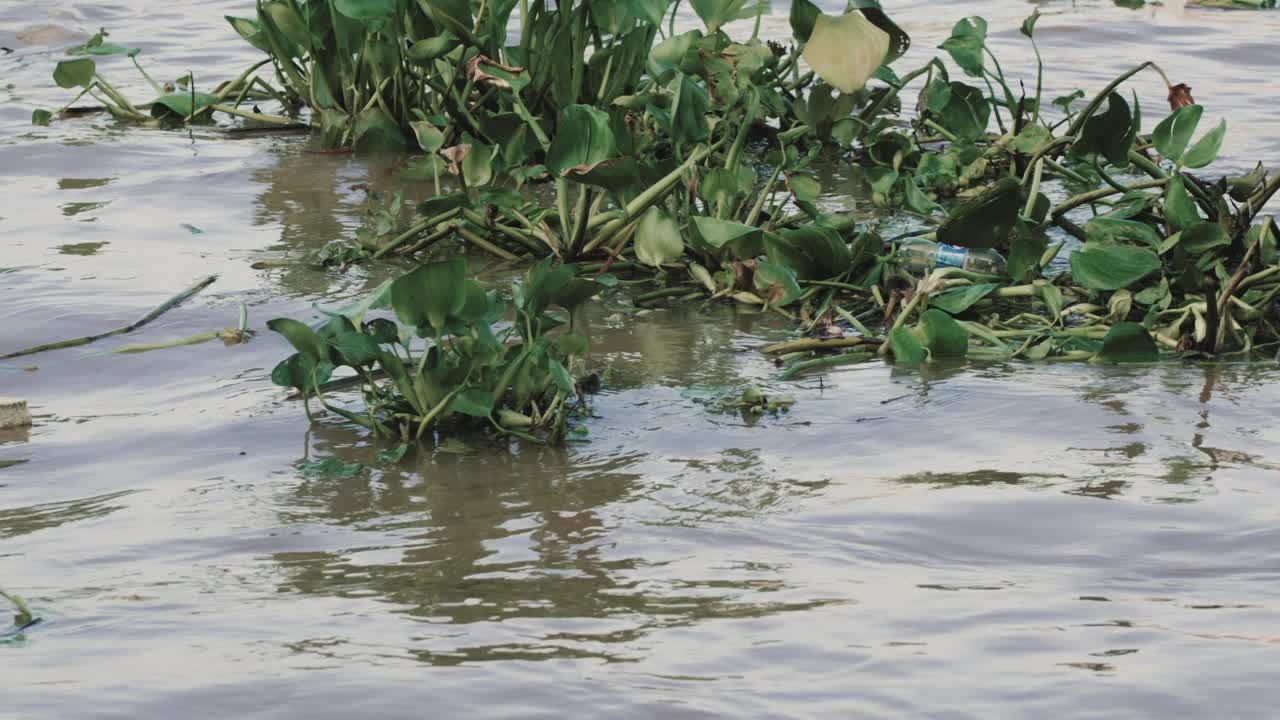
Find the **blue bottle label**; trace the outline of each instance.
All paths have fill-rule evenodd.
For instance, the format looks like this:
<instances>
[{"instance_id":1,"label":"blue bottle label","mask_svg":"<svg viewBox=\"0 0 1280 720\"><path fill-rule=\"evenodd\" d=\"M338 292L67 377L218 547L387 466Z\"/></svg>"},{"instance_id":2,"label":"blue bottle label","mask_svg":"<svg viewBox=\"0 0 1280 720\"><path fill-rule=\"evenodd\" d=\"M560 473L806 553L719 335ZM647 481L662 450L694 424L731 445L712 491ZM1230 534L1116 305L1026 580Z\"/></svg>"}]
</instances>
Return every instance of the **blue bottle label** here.
<instances>
[{"instance_id":1,"label":"blue bottle label","mask_svg":"<svg viewBox=\"0 0 1280 720\"><path fill-rule=\"evenodd\" d=\"M941 267L950 267L963 268L969 252L967 248L962 248L944 244L939 244L936 259L936 266Z\"/></svg>"}]
</instances>

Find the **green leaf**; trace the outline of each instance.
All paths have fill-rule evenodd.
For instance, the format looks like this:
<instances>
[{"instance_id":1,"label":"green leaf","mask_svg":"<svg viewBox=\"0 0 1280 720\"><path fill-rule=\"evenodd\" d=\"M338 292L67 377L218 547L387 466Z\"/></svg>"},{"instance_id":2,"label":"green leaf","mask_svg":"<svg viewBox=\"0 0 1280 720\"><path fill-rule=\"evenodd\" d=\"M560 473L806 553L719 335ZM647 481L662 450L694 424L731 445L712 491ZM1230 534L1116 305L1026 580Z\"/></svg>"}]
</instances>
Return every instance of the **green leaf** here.
<instances>
[{"instance_id":1,"label":"green leaf","mask_svg":"<svg viewBox=\"0 0 1280 720\"><path fill-rule=\"evenodd\" d=\"M471 4L470 0L430 0L419 5L429 12L433 21L444 26L459 36L466 37L470 35L474 28Z\"/></svg>"},{"instance_id":2,"label":"green leaf","mask_svg":"<svg viewBox=\"0 0 1280 720\"><path fill-rule=\"evenodd\" d=\"M1061 316L1064 304L1063 295L1060 288L1049 281L1045 279L1036 279L1034 284L1037 294L1045 304L1048 312L1048 316L1051 320L1055 320Z\"/></svg>"},{"instance_id":3,"label":"green leaf","mask_svg":"<svg viewBox=\"0 0 1280 720\"><path fill-rule=\"evenodd\" d=\"M443 331L449 318L462 310L466 300L466 282L467 264L465 258L456 257L426 263L395 280L390 287L391 303L397 317L405 324L418 329L420 334L428 327L438 332Z\"/></svg>"},{"instance_id":4,"label":"green leaf","mask_svg":"<svg viewBox=\"0 0 1280 720\"><path fill-rule=\"evenodd\" d=\"M270 53L271 49L260 24L256 20L228 15L225 18L237 33L251 45L261 51Z\"/></svg>"},{"instance_id":5,"label":"green leaf","mask_svg":"<svg viewBox=\"0 0 1280 720\"><path fill-rule=\"evenodd\" d=\"M96 64L94 60L88 57L61 61L55 67L52 77L58 86L64 89L69 89L77 87L88 88L93 82L96 71Z\"/></svg>"},{"instance_id":6,"label":"green leaf","mask_svg":"<svg viewBox=\"0 0 1280 720\"><path fill-rule=\"evenodd\" d=\"M1028 124L1010 141L1010 146L1022 153L1028 155L1034 155L1037 150L1053 139L1050 132L1044 125L1037 124Z\"/></svg>"},{"instance_id":7,"label":"green leaf","mask_svg":"<svg viewBox=\"0 0 1280 720\"><path fill-rule=\"evenodd\" d=\"M409 443L402 443L396 447L379 450L377 454L377 459L380 464L387 465L393 465L401 461L405 456L409 448Z\"/></svg>"},{"instance_id":8,"label":"green leaf","mask_svg":"<svg viewBox=\"0 0 1280 720\"><path fill-rule=\"evenodd\" d=\"M179 92L156 98L152 103L150 112L153 117L162 119L183 120L197 112L217 103L218 99L215 95L199 92L194 93L186 92Z\"/></svg>"},{"instance_id":9,"label":"green leaf","mask_svg":"<svg viewBox=\"0 0 1280 720\"><path fill-rule=\"evenodd\" d=\"M1226 121L1222 120L1214 129L1208 132L1186 151L1182 158L1182 165L1189 168L1201 168L1207 166L1215 160L1220 150L1226 130Z\"/></svg>"},{"instance_id":10,"label":"green leaf","mask_svg":"<svg viewBox=\"0 0 1280 720\"><path fill-rule=\"evenodd\" d=\"M770 306L783 307L797 300L802 293L794 272L787 267L766 261L761 260L757 262L753 280L758 293Z\"/></svg>"},{"instance_id":11,"label":"green leaf","mask_svg":"<svg viewBox=\"0 0 1280 720\"><path fill-rule=\"evenodd\" d=\"M573 277L551 295L550 302L560 306L572 312L580 305L598 294L606 288L607 284L595 278ZM570 273L576 272L574 265L566 265Z\"/></svg>"},{"instance_id":12,"label":"green leaf","mask_svg":"<svg viewBox=\"0 0 1280 720\"><path fill-rule=\"evenodd\" d=\"M1074 281L1085 288L1101 290L1114 290L1128 287L1161 268L1161 260L1152 250L1125 245L1113 245L1087 241L1081 248L1071 254L1070 263Z\"/></svg>"},{"instance_id":13,"label":"green leaf","mask_svg":"<svg viewBox=\"0 0 1280 720\"><path fill-rule=\"evenodd\" d=\"M611 192L625 192L633 188L644 187L644 181L646 168L633 158L624 157L608 159L592 165L571 167L565 170L564 177L569 180L606 189Z\"/></svg>"},{"instance_id":14,"label":"green leaf","mask_svg":"<svg viewBox=\"0 0 1280 720\"><path fill-rule=\"evenodd\" d=\"M962 140L975 140L984 134L990 117L991 107L980 89L955 81L948 84L949 91L946 95L946 102L937 114L942 125Z\"/></svg>"},{"instance_id":15,"label":"green leaf","mask_svg":"<svg viewBox=\"0 0 1280 720\"><path fill-rule=\"evenodd\" d=\"M683 254L684 244L678 223L664 210L657 207L651 207L644 214L637 225L634 238L634 248L637 259L643 263L652 267L657 267L675 260Z\"/></svg>"},{"instance_id":16,"label":"green leaf","mask_svg":"<svg viewBox=\"0 0 1280 720\"><path fill-rule=\"evenodd\" d=\"M306 363L312 366L319 364L322 359L327 359L329 354L326 345L321 337L307 325L299 321L287 318L278 318L267 322L268 328L282 335L298 353Z\"/></svg>"},{"instance_id":17,"label":"green leaf","mask_svg":"<svg viewBox=\"0 0 1280 720\"><path fill-rule=\"evenodd\" d=\"M564 366L557 360L553 358L548 358L548 368L552 379L560 391L567 396L575 393L575 384L572 377Z\"/></svg>"},{"instance_id":18,"label":"green leaf","mask_svg":"<svg viewBox=\"0 0 1280 720\"><path fill-rule=\"evenodd\" d=\"M391 153L401 152L407 146L407 141L399 126L393 118L379 107L373 106L356 116L353 132L354 138L354 148L356 152Z\"/></svg>"},{"instance_id":19,"label":"green leaf","mask_svg":"<svg viewBox=\"0 0 1280 720\"><path fill-rule=\"evenodd\" d=\"M1136 133L1135 124L1135 116L1122 96L1115 92L1108 95L1107 109L1086 119L1080 132L1080 138L1072 147L1073 151L1081 155L1095 153L1101 155L1114 165L1127 165L1127 157Z\"/></svg>"},{"instance_id":20,"label":"green leaf","mask_svg":"<svg viewBox=\"0 0 1280 720\"><path fill-rule=\"evenodd\" d=\"M892 330L889 335L890 350L896 363L906 366L917 366L923 363L927 358L927 353L915 330L905 327L899 327Z\"/></svg>"},{"instance_id":21,"label":"green leaf","mask_svg":"<svg viewBox=\"0 0 1280 720\"><path fill-rule=\"evenodd\" d=\"M443 147L445 141L445 137L444 133L430 123L425 121L415 121L410 123L410 127L414 132L420 146L426 153L434 153Z\"/></svg>"},{"instance_id":22,"label":"green leaf","mask_svg":"<svg viewBox=\"0 0 1280 720\"><path fill-rule=\"evenodd\" d=\"M1144 246L1154 250L1160 246L1162 240L1156 229L1150 225L1139 221L1108 217L1096 217L1085 224L1086 241L1101 244L1127 244Z\"/></svg>"},{"instance_id":23,"label":"green leaf","mask_svg":"<svg viewBox=\"0 0 1280 720\"><path fill-rule=\"evenodd\" d=\"M1156 361L1159 357L1158 350L1147 329L1140 324L1131 322L1122 322L1113 326L1102 341L1102 348L1094 358L1099 361L1113 363L1143 363Z\"/></svg>"},{"instance_id":24,"label":"green leaf","mask_svg":"<svg viewBox=\"0 0 1280 720\"><path fill-rule=\"evenodd\" d=\"M335 479L356 476L366 468L363 464L354 462L349 463L335 457L330 457L318 462L300 462L295 466L308 478L324 478Z\"/></svg>"},{"instance_id":25,"label":"green leaf","mask_svg":"<svg viewBox=\"0 0 1280 720\"><path fill-rule=\"evenodd\" d=\"M1190 254L1197 255L1221 247L1231 245L1231 238L1220 223L1202 221L1188 226L1181 234L1179 245Z\"/></svg>"},{"instance_id":26,"label":"green leaf","mask_svg":"<svg viewBox=\"0 0 1280 720\"><path fill-rule=\"evenodd\" d=\"M1007 247L1022 204L1020 183L1016 178L1004 177L976 197L955 207L937 231L937 240L944 244L972 248Z\"/></svg>"},{"instance_id":27,"label":"green leaf","mask_svg":"<svg viewBox=\"0 0 1280 720\"><path fill-rule=\"evenodd\" d=\"M809 0L792 0L789 16L790 25L796 41L802 43L808 41L818 17L822 14L820 9Z\"/></svg>"},{"instance_id":28,"label":"green leaf","mask_svg":"<svg viewBox=\"0 0 1280 720\"><path fill-rule=\"evenodd\" d=\"M746 0L690 0L689 4L704 23L708 33L714 33L723 25L743 16ZM750 7L754 10L756 6L754 4Z\"/></svg>"},{"instance_id":29,"label":"green leaf","mask_svg":"<svg viewBox=\"0 0 1280 720\"><path fill-rule=\"evenodd\" d=\"M420 64L427 63L445 55L459 45L460 39L455 35L447 31L436 36L417 41L407 50L408 57L413 61Z\"/></svg>"},{"instance_id":30,"label":"green leaf","mask_svg":"<svg viewBox=\"0 0 1280 720\"><path fill-rule=\"evenodd\" d=\"M1177 173L1171 178L1167 188L1164 205L1164 216L1169 225L1176 231L1180 231L1201 220L1196 204L1185 187L1185 182L1181 174Z\"/></svg>"},{"instance_id":31,"label":"green leaf","mask_svg":"<svg viewBox=\"0 0 1280 720\"><path fill-rule=\"evenodd\" d=\"M1035 25L1041 16L1039 9L1035 8L1030 16L1023 20L1020 27L1020 32L1025 36L1029 38L1033 38Z\"/></svg>"},{"instance_id":32,"label":"green leaf","mask_svg":"<svg viewBox=\"0 0 1280 720\"><path fill-rule=\"evenodd\" d=\"M461 162L461 169L462 175L468 187L480 187L488 184L493 176L493 160L497 147L481 143L473 139L470 143L470 149Z\"/></svg>"},{"instance_id":33,"label":"green leaf","mask_svg":"<svg viewBox=\"0 0 1280 720\"><path fill-rule=\"evenodd\" d=\"M273 25L290 42L303 49L310 50L312 43L312 37L305 23L289 2L273 1L259 3L259 18L269 18L269 25Z\"/></svg>"},{"instance_id":34,"label":"green leaf","mask_svg":"<svg viewBox=\"0 0 1280 720\"><path fill-rule=\"evenodd\" d=\"M968 75L978 77L983 76L983 52L987 30L987 24L984 18L973 16L959 21L954 25L951 36L938 47L947 51L955 62Z\"/></svg>"},{"instance_id":35,"label":"green leaf","mask_svg":"<svg viewBox=\"0 0 1280 720\"><path fill-rule=\"evenodd\" d=\"M271 374L271 381L277 386L294 388L300 391L309 391L315 383L322 383L328 380L332 367L327 363L322 363L318 366L309 366L300 353L294 353L274 367ZM310 367L316 367L315 375L311 372Z\"/></svg>"},{"instance_id":36,"label":"green leaf","mask_svg":"<svg viewBox=\"0 0 1280 720\"><path fill-rule=\"evenodd\" d=\"M953 315L959 314L967 310L995 290L1000 285L993 283L984 283L949 289L931 297L929 301L931 308L937 308Z\"/></svg>"},{"instance_id":37,"label":"green leaf","mask_svg":"<svg viewBox=\"0 0 1280 720\"><path fill-rule=\"evenodd\" d=\"M854 260L852 252L836 231L814 224L808 224L792 229L786 229L764 235L765 245L770 261L790 268L800 279L827 279L850 270Z\"/></svg>"},{"instance_id":38,"label":"green leaf","mask_svg":"<svg viewBox=\"0 0 1280 720\"><path fill-rule=\"evenodd\" d=\"M346 17L359 21L367 26L380 27L383 22L391 18L396 10L396 0L332 0L333 8Z\"/></svg>"},{"instance_id":39,"label":"green leaf","mask_svg":"<svg viewBox=\"0 0 1280 720\"><path fill-rule=\"evenodd\" d=\"M931 308L923 313L920 322L920 331L923 337L923 345L929 349L932 358L947 357L963 357L967 354L968 344L968 334L960 324L949 315L941 310Z\"/></svg>"},{"instance_id":40,"label":"green leaf","mask_svg":"<svg viewBox=\"0 0 1280 720\"><path fill-rule=\"evenodd\" d=\"M1203 110L1202 106L1193 104L1180 107L1158 124L1152 134L1153 143L1162 156L1180 165L1184 152L1199 123Z\"/></svg>"},{"instance_id":41,"label":"green leaf","mask_svg":"<svg viewBox=\"0 0 1280 720\"><path fill-rule=\"evenodd\" d=\"M67 49L66 54L74 56L87 55L126 55L132 57L141 53L140 49L104 41L104 32L99 32L84 44Z\"/></svg>"},{"instance_id":42,"label":"green leaf","mask_svg":"<svg viewBox=\"0 0 1280 720\"><path fill-rule=\"evenodd\" d=\"M700 141L707 137L709 130L706 116L709 104L708 92L695 81L681 73L676 73L666 87L673 97L669 112L658 115L660 123L663 116L667 117L666 124L674 142L679 143Z\"/></svg>"},{"instance_id":43,"label":"green leaf","mask_svg":"<svg viewBox=\"0 0 1280 720\"><path fill-rule=\"evenodd\" d=\"M51 122L53 115L50 111L42 109L37 109L32 112L32 124L39 126L48 126Z\"/></svg>"},{"instance_id":44,"label":"green leaf","mask_svg":"<svg viewBox=\"0 0 1280 720\"><path fill-rule=\"evenodd\" d=\"M338 351L345 363L352 367L363 367L372 365L378 361L381 351L376 340L368 335L360 332L343 332L329 340L329 344Z\"/></svg>"},{"instance_id":45,"label":"green leaf","mask_svg":"<svg viewBox=\"0 0 1280 720\"><path fill-rule=\"evenodd\" d=\"M696 236L705 246L717 252L729 246L739 258L748 258L758 254L763 248L762 233L759 228L735 222L696 215L693 220Z\"/></svg>"},{"instance_id":46,"label":"green leaf","mask_svg":"<svg viewBox=\"0 0 1280 720\"><path fill-rule=\"evenodd\" d=\"M575 269L573 265L555 265L553 258L547 258L530 267L523 282L517 287L515 299L516 303L522 310L530 315L535 316L543 312L575 278Z\"/></svg>"},{"instance_id":47,"label":"green leaf","mask_svg":"<svg viewBox=\"0 0 1280 720\"><path fill-rule=\"evenodd\" d=\"M485 388L466 388L455 396L450 403L449 409L454 412L476 417L487 418L492 412L495 401L494 394Z\"/></svg>"},{"instance_id":48,"label":"green leaf","mask_svg":"<svg viewBox=\"0 0 1280 720\"><path fill-rule=\"evenodd\" d=\"M886 62L890 49L890 36L856 10L837 17L820 14L816 17L811 34L804 46L802 57L816 75L828 84L846 94L853 93L861 89L879 67Z\"/></svg>"},{"instance_id":49,"label":"green leaf","mask_svg":"<svg viewBox=\"0 0 1280 720\"><path fill-rule=\"evenodd\" d=\"M586 105L577 104L563 108L559 115L556 134L547 153L546 166L551 173L558 176L563 174L567 169L579 166L590 166L616 156L616 145L608 113Z\"/></svg>"},{"instance_id":50,"label":"green leaf","mask_svg":"<svg viewBox=\"0 0 1280 720\"><path fill-rule=\"evenodd\" d=\"M1048 244L1048 238L1042 230L1029 228L1025 222L1015 222L1014 237L1009 248L1006 266L1006 275L1018 282L1028 282L1039 268L1039 263Z\"/></svg>"}]
</instances>

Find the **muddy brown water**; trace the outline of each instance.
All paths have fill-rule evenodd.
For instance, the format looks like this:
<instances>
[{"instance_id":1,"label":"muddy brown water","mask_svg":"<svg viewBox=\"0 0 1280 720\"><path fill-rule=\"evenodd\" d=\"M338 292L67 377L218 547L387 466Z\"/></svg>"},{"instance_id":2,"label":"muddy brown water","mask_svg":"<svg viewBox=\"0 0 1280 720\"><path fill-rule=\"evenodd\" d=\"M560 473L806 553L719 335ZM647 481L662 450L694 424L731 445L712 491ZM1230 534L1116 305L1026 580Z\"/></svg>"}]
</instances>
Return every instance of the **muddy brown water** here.
<instances>
[{"instance_id":1,"label":"muddy brown water","mask_svg":"<svg viewBox=\"0 0 1280 720\"><path fill-rule=\"evenodd\" d=\"M74 336L129 322L203 274L218 273L216 285L140 332L88 346L0 363L0 394L29 398L36 426L0 436L0 476L0 588L26 596L44 623L0 642L0 717L714 717L1273 717L1280 694L1280 433L1275 422L1280 372L1273 363L1137 368L1016 364L913 371L873 363L785 384L755 349L788 333L786 323L720 306L628 315L622 295L588 308L595 366L613 368L586 441L555 449L521 446L423 449L386 468L369 437L328 421L313 428L266 376L287 348L266 331L245 346L202 345L136 355L107 354L121 345L168 340L232 325L243 301L257 330L272 316L304 317L358 297L395 268L334 273L303 267L254 270L254 263L295 260L358 224L365 183L394 188L392 170L353 158L305 154L299 137L224 139L211 130L161 131L121 127L101 117L30 127L29 112L66 98L48 79L60 49L104 25L119 42L141 46L153 74L211 83L253 60L221 16L251 13L248 0L218 2L8 3L1 8L0 114L0 267L17 269L0 275L0 350ZM1280 13L1214 12L1167 5L1132 11L1097 2L1045 2L1038 31L1052 94L1079 86L1092 90L1141 59L1155 59L1230 126L1222 168L1280 163L1275 41ZM916 41L910 62L924 58L965 12L988 16L1005 71L1030 77L1029 49L1015 31L1031 4L892 2L888 3ZM752 380L800 400L791 414L754 423L709 411L706 398ZM304 476L297 463L332 457L369 464L359 476L337 479ZM825 185L831 204L852 202L853 188L837 165ZM1162 115L1159 80L1138 82L1149 123ZM125 60L105 59L103 69L141 93ZM765 31L786 35L785 3L778 3Z\"/></svg>"}]
</instances>

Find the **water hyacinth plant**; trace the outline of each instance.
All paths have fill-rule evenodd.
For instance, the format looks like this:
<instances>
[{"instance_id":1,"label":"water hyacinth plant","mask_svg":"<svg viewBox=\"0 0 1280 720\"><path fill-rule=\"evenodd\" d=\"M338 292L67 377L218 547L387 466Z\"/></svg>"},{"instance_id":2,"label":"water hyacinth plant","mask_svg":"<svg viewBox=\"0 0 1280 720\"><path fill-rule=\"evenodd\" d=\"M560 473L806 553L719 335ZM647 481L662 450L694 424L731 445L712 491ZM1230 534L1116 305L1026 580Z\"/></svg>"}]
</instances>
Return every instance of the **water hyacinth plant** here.
<instances>
[{"instance_id":1,"label":"water hyacinth plant","mask_svg":"<svg viewBox=\"0 0 1280 720\"><path fill-rule=\"evenodd\" d=\"M949 358L1135 361L1254 352L1280 343L1275 302L1280 286L1274 222L1258 214L1280 187L1280 178L1262 168L1235 177L1208 174L1226 135L1226 122L1203 122L1206 109L1151 61L1127 70L1096 92L1044 99L1035 10L1020 26L1036 57L1034 93L1007 75L987 43L987 22L963 17L927 64L903 73L892 68L910 41L873 0L853 0L841 14L825 14L809 0L791 3L789 46L757 37L764 6L740 0L690 0L702 28L675 33L676 4L660 0L549 3L508 0L258 0L256 17L228 19L267 58L204 100L192 92L184 115L157 99L164 116L189 122L228 106L246 121L243 100L275 98L283 121L306 120L324 146L413 153L404 174L433 181L437 192L401 224L399 196L372 211L354 246L327 249L337 264L466 248L505 260L535 261L537 276L572 277L585 291L610 267L653 284L634 298L641 306L706 298L730 300L797 319L801 337L766 349L783 358L788 375L886 356L905 366ZM482 360L469 356L469 343L494 350L484 330L497 319L477 285L458 292L463 313L414 322L406 302L425 302L430 286L456 287L460 265L429 264L395 310L402 323L433 343L416 362L443 369L431 388L389 386L366 395L371 413L350 416L379 433L415 435L449 418L515 412L539 422L573 395L565 382L536 405L496 368L516 358ZM277 380L320 396L329 369L344 364L397 377L396 354L346 357L334 338L407 350L409 345L352 320L316 332L280 322L299 354L277 369ZM873 212L854 216L825 208L813 164L821 157L846 161L867 188ZM556 378L574 347L542 346L541 323L516 323L508 331ZM1171 113L1144 132L1141 81L1159 76ZM97 73L58 66L59 81L125 107ZM923 241L946 245L921 267L906 252ZM750 37L731 38L725 24L755 17ZM515 311L535 318L546 309L524 307L518 294ZM106 52L99 36L83 52Z\"/></svg>"},{"instance_id":2,"label":"water hyacinth plant","mask_svg":"<svg viewBox=\"0 0 1280 720\"><path fill-rule=\"evenodd\" d=\"M288 318L270 320L268 327L286 338L296 352L272 370L273 383L302 391L305 404L315 396L326 409L385 438L420 439L428 432L484 427L527 439L556 441L564 438L570 417L582 398L571 371L587 350L587 338L576 332L551 332L564 323L548 311L554 305L570 311L614 282L611 276L581 279L572 265L535 264L516 287L511 308L468 276L465 258L429 262L379 288L371 297L344 313L333 313L318 329ZM364 412L353 411L331 402L324 392L336 368L347 367L360 379ZM390 306L396 319L364 317L369 311ZM514 317L504 328L496 327L509 309ZM415 349L416 338L426 343Z\"/></svg>"}]
</instances>

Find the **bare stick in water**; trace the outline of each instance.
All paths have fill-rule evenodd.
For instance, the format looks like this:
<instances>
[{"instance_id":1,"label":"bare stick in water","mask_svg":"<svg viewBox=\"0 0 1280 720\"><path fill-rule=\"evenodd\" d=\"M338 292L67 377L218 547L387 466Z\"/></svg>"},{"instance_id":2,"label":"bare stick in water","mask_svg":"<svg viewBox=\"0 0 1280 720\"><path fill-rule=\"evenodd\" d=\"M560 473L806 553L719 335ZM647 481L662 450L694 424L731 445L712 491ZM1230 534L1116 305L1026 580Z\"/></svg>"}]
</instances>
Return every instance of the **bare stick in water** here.
<instances>
[{"instance_id":1,"label":"bare stick in water","mask_svg":"<svg viewBox=\"0 0 1280 720\"><path fill-rule=\"evenodd\" d=\"M84 345L104 338L131 332L152 321L195 295L218 279L216 275L211 275L202 279L180 293L174 296L130 325L93 335L36 346L0 355L0 360L24 356L51 350Z\"/></svg>"}]
</instances>

